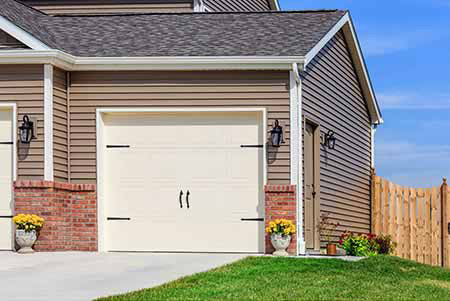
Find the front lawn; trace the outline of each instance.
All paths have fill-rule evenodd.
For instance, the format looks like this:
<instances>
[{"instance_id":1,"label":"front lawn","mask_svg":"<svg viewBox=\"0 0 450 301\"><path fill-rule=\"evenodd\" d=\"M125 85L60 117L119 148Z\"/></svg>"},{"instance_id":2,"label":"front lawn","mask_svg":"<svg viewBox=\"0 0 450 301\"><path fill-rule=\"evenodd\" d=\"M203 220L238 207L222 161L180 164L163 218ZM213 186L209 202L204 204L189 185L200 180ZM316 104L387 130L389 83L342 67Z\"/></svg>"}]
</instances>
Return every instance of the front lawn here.
<instances>
[{"instance_id":1,"label":"front lawn","mask_svg":"<svg viewBox=\"0 0 450 301\"><path fill-rule=\"evenodd\" d=\"M376 256L357 262L345 262L340 260L257 257L253 257L203 273L183 278L158 287L135 292L124 295L98 299L104 301L135 300L141 301L146 300L414 300L450 300L450 269L443 269L419 264L394 257L384 256Z\"/></svg>"}]
</instances>

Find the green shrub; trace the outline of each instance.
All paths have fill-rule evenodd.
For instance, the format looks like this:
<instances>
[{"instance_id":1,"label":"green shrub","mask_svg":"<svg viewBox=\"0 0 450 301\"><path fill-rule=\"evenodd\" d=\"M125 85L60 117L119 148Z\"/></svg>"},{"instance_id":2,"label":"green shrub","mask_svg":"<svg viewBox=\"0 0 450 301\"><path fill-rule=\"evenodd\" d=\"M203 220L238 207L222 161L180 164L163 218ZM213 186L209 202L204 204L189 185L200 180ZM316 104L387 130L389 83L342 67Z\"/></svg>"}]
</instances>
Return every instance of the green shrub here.
<instances>
[{"instance_id":1,"label":"green shrub","mask_svg":"<svg viewBox=\"0 0 450 301\"><path fill-rule=\"evenodd\" d=\"M377 254L377 248L368 235L362 234L355 234L351 232L345 232L341 237L339 244L341 248L343 248L348 256L369 256Z\"/></svg>"}]
</instances>

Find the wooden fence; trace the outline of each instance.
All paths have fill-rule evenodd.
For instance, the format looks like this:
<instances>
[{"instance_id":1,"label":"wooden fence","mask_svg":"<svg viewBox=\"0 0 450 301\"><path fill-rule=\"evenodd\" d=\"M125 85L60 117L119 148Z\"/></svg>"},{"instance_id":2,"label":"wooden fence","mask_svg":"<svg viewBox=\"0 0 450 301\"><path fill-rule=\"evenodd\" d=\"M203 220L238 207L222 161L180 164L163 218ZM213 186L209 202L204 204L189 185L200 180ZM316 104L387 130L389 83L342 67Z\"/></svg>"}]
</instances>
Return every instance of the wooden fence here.
<instances>
[{"instance_id":1,"label":"wooden fence","mask_svg":"<svg viewBox=\"0 0 450 301\"><path fill-rule=\"evenodd\" d=\"M372 233L377 234L391 235L397 246L394 255L419 262L439 266L450 267L450 191L445 178L442 186L429 188L412 188L400 186L378 176L374 175L372 183Z\"/></svg>"}]
</instances>

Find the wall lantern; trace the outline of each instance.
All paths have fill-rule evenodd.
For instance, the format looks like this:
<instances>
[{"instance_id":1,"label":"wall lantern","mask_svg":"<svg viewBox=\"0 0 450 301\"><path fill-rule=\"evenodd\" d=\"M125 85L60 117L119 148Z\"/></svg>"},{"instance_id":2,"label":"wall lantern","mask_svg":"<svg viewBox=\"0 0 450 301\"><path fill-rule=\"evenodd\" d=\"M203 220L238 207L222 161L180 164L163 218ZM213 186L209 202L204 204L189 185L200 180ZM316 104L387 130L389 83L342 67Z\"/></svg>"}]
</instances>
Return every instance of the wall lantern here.
<instances>
[{"instance_id":1,"label":"wall lantern","mask_svg":"<svg viewBox=\"0 0 450 301\"><path fill-rule=\"evenodd\" d=\"M23 118L23 122L21 126L19 128L20 142L24 144L29 144L33 138L36 138L34 134L34 124L32 120L31 122L27 114Z\"/></svg>"},{"instance_id":2,"label":"wall lantern","mask_svg":"<svg viewBox=\"0 0 450 301\"><path fill-rule=\"evenodd\" d=\"M324 135L322 141L322 145L326 146L327 147L332 150L335 149L336 140L335 136L335 132L333 130L329 130L327 134Z\"/></svg>"},{"instance_id":3,"label":"wall lantern","mask_svg":"<svg viewBox=\"0 0 450 301\"><path fill-rule=\"evenodd\" d=\"M270 133L271 133L271 138L272 146L277 148L280 147L281 144L284 143L283 134L283 128L279 125L279 121L275 119L275 123L273 128Z\"/></svg>"}]
</instances>

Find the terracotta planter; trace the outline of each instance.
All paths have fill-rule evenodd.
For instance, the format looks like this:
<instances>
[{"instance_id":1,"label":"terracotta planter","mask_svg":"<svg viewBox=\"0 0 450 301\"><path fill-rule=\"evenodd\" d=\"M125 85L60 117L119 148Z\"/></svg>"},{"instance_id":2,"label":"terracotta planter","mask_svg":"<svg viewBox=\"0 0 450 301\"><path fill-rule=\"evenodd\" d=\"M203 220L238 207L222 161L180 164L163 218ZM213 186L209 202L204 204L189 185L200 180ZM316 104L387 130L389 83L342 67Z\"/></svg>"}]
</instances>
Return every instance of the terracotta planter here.
<instances>
[{"instance_id":1,"label":"terracotta planter","mask_svg":"<svg viewBox=\"0 0 450 301\"><path fill-rule=\"evenodd\" d=\"M276 251L272 254L278 256L286 256L290 255L286 252L287 247L288 248L291 241L291 235L288 235L284 236L281 234L271 234L270 239L271 237L271 242Z\"/></svg>"},{"instance_id":2,"label":"terracotta planter","mask_svg":"<svg viewBox=\"0 0 450 301\"><path fill-rule=\"evenodd\" d=\"M16 241L20 248L17 252L21 254L27 254L34 253L34 251L32 248L37 239L37 234L35 230L34 230L27 232L24 230L16 230Z\"/></svg>"},{"instance_id":3,"label":"terracotta planter","mask_svg":"<svg viewBox=\"0 0 450 301\"><path fill-rule=\"evenodd\" d=\"M329 244L331 243L327 244L327 255L334 256L336 256L337 252L336 248L336 244Z\"/></svg>"}]
</instances>

